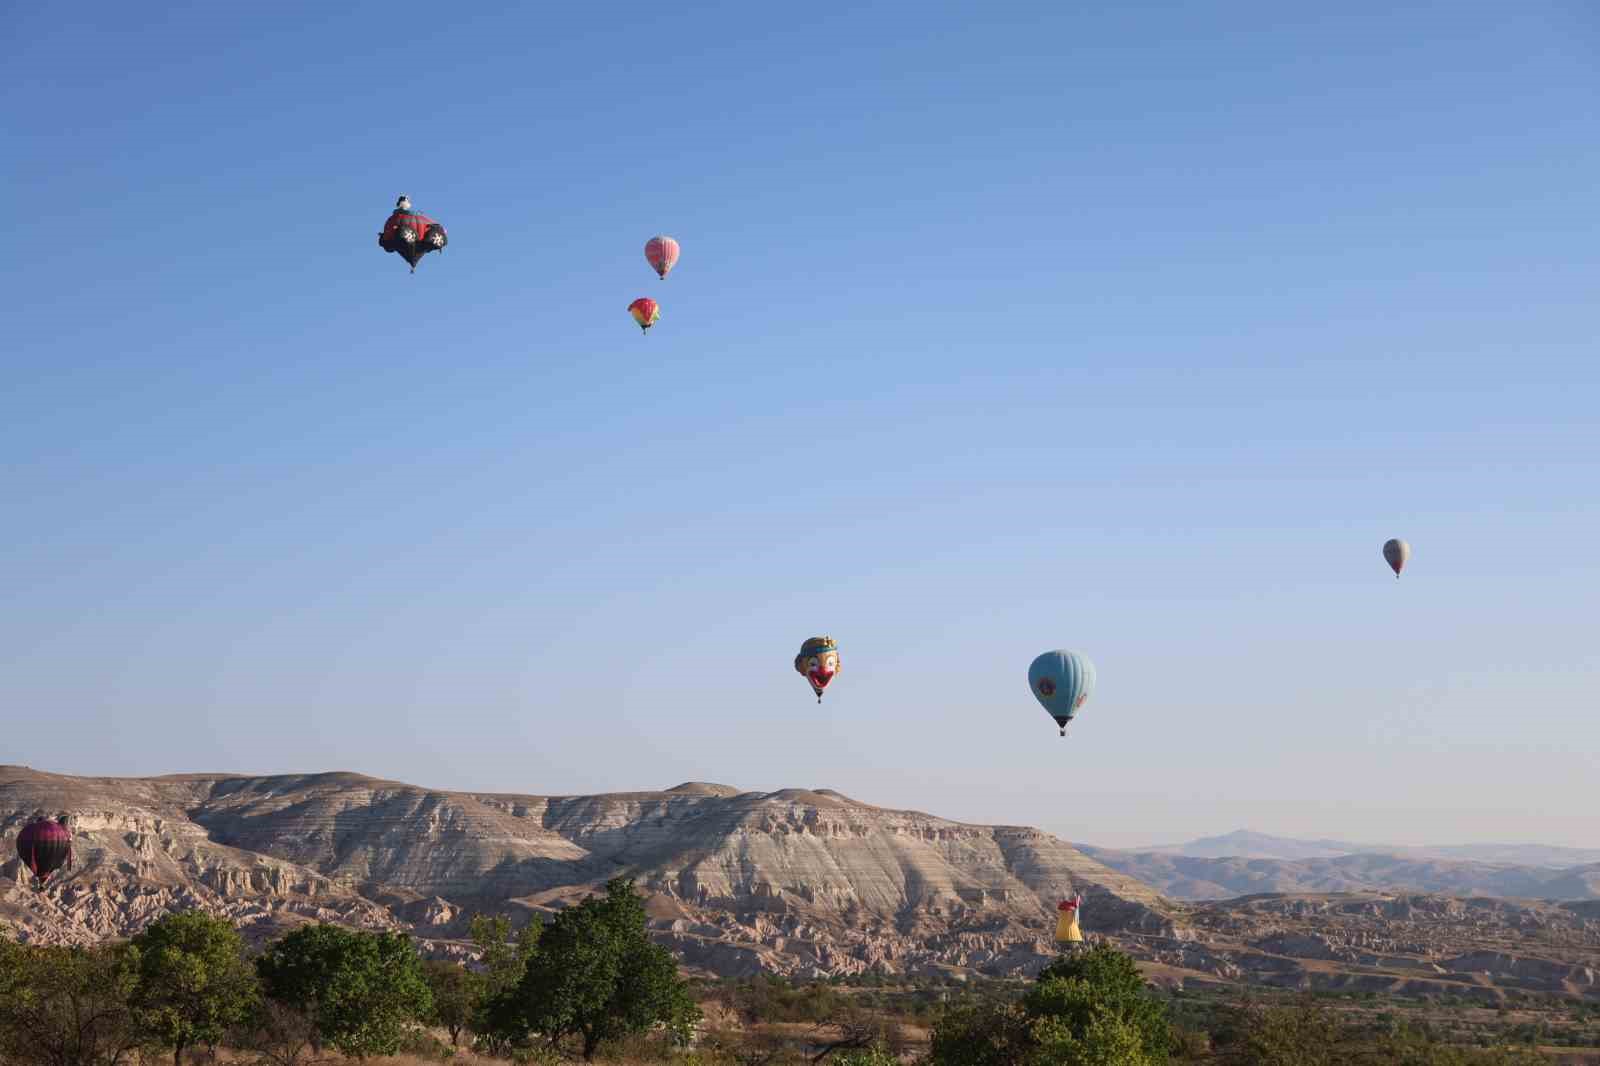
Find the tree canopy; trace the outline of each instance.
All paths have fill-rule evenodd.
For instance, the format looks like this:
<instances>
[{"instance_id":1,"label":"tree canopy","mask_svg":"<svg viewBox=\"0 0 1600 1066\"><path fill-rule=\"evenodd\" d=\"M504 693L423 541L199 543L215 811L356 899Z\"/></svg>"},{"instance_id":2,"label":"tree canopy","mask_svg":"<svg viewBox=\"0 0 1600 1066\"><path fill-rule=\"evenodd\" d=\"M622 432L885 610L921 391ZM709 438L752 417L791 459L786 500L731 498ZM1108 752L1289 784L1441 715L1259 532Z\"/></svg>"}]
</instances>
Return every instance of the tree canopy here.
<instances>
[{"instance_id":1,"label":"tree canopy","mask_svg":"<svg viewBox=\"0 0 1600 1066\"><path fill-rule=\"evenodd\" d=\"M676 961L669 951L649 941L645 911L631 880L619 879L607 883L605 896L593 896L559 914L543 933L512 996L518 1018L527 1031L540 1034L554 1044L569 1036L581 1037L584 1059L591 1060L601 1042L663 1026L678 1039L687 1040L700 1012L678 974Z\"/></svg>"},{"instance_id":2,"label":"tree canopy","mask_svg":"<svg viewBox=\"0 0 1600 1066\"><path fill-rule=\"evenodd\" d=\"M140 1041L129 1004L137 979L138 950L127 945L87 948L21 945L0 937L0 1061L55 1066L117 1066L130 1060Z\"/></svg>"},{"instance_id":3,"label":"tree canopy","mask_svg":"<svg viewBox=\"0 0 1600 1066\"><path fill-rule=\"evenodd\" d=\"M276 941L256 962L264 994L312 1019L319 1044L331 1045L347 1055L394 1054L410 1023L427 1018L433 1004L419 958L409 939L398 934L359 931L323 924L305 926Z\"/></svg>"},{"instance_id":4,"label":"tree canopy","mask_svg":"<svg viewBox=\"0 0 1600 1066\"><path fill-rule=\"evenodd\" d=\"M245 954L245 943L230 922L195 910L163 917L132 940L137 953L137 983L131 999L135 1017L142 1032L161 1045L172 1049L174 1065L181 1062L183 1050L195 1044L217 1044L230 1027L248 1018L256 997L256 979Z\"/></svg>"},{"instance_id":5,"label":"tree canopy","mask_svg":"<svg viewBox=\"0 0 1600 1066\"><path fill-rule=\"evenodd\" d=\"M477 915L471 921L469 936L480 951L481 972L473 975L476 986L476 999L470 1026L477 1038L477 1046L494 1053L504 1053L512 1041L524 1037L527 1031L515 993L525 971L526 965L536 949L543 930L542 922L536 917L513 935L511 920L503 915Z\"/></svg>"},{"instance_id":6,"label":"tree canopy","mask_svg":"<svg viewBox=\"0 0 1600 1066\"><path fill-rule=\"evenodd\" d=\"M1168 1061L1172 1032L1165 1005L1153 996L1131 958L1109 946L1101 945L1062 958L1042 972L1019 1003L975 1005L949 1010L934 1028L930 1058L934 1066L1150 1066Z\"/></svg>"},{"instance_id":7,"label":"tree canopy","mask_svg":"<svg viewBox=\"0 0 1600 1066\"><path fill-rule=\"evenodd\" d=\"M434 959L424 963L424 976L431 994L432 1006L429 1021L449 1032L452 1046L458 1045L461 1032L472 1025L483 988L482 975L471 972L455 962Z\"/></svg>"}]
</instances>

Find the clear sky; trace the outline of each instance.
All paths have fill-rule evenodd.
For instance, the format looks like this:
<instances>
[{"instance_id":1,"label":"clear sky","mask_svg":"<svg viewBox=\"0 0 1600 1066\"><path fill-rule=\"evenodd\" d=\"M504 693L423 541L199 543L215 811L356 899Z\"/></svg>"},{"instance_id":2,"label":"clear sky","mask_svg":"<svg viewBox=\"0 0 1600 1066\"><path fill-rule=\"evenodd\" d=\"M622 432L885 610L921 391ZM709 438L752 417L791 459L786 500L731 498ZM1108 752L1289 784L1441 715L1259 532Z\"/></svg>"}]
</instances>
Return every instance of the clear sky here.
<instances>
[{"instance_id":1,"label":"clear sky","mask_svg":"<svg viewBox=\"0 0 1600 1066\"><path fill-rule=\"evenodd\" d=\"M8 234L0 300L0 760L78 774L349 769L439 787L568 794L714 780L753 790L814 786L964 820L1036 824L1081 842L1137 845L1235 829L1409 843L1518 840L1599 846L1600 372L1597 368L1600 19L1586 3L1124 4L718 4L22 4L9 11L0 156ZM1099 688L1065 741L1029 695L1027 663L1054 646L1083 650L1099 667ZM374 236L400 192L448 226L452 243L410 275ZM820 708L790 664L803 638L837 637L844 669ZM656 231L682 241L682 263L661 283L640 252ZM640 294L661 299L661 324L643 338L623 309ZM1378 552L1396 534L1415 548L1405 579L1395 582Z\"/></svg>"}]
</instances>

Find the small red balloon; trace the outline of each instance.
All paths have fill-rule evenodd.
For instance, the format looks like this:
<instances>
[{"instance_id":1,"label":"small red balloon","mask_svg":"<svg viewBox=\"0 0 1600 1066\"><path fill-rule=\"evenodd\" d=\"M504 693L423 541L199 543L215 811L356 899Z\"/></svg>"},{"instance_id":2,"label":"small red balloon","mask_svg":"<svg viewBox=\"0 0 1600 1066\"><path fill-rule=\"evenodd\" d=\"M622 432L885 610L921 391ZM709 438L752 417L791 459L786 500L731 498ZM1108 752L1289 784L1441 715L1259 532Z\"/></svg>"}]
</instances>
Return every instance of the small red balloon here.
<instances>
[{"instance_id":1,"label":"small red balloon","mask_svg":"<svg viewBox=\"0 0 1600 1066\"><path fill-rule=\"evenodd\" d=\"M628 311L642 330L646 331L659 320L659 308L656 301L647 297L641 297L632 302L628 307Z\"/></svg>"}]
</instances>

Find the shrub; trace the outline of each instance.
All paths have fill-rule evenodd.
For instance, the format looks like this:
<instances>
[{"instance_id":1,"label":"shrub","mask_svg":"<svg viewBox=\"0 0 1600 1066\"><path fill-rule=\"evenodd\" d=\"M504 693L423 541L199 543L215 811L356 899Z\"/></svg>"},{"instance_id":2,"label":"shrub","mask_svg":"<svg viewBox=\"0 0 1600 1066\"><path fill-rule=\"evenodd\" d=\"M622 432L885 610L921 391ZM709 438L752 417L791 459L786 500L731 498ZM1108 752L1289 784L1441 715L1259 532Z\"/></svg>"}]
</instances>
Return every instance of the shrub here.
<instances>
[{"instance_id":1,"label":"shrub","mask_svg":"<svg viewBox=\"0 0 1600 1066\"><path fill-rule=\"evenodd\" d=\"M329 1044L347 1055L362 1056L395 1053L409 1025L426 1020L431 1009L431 994L423 976L421 963L410 940L398 934L365 932L321 924L301 927L273 944L256 962L264 993L278 1003L304 1014L315 1026L317 1049Z\"/></svg>"}]
</instances>

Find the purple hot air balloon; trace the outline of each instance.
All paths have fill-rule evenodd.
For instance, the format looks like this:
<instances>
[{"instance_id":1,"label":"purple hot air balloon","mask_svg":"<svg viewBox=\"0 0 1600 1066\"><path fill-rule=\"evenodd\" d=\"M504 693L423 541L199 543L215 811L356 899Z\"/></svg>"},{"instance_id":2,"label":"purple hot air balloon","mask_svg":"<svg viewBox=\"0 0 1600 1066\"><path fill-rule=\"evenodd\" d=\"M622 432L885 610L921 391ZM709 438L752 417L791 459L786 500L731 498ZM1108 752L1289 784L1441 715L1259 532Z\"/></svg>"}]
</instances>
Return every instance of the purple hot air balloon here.
<instances>
[{"instance_id":1,"label":"purple hot air balloon","mask_svg":"<svg viewBox=\"0 0 1600 1066\"><path fill-rule=\"evenodd\" d=\"M40 819L26 825L18 835L16 845L22 864L33 874L35 886L42 889L53 873L65 866L70 868L73 859L72 838L71 832L63 816L60 820Z\"/></svg>"},{"instance_id":2,"label":"purple hot air balloon","mask_svg":"<svg viewBox=\"0 0 1600 1066\"><path fill-rule=\"evenodd\" d=\"M1411 554L1409 545L1403 539L1393 538L1383 544L1382 553L1385 560L1394 572L1397 579L1399 578L1403 569Z\"/></svg>"}]
</instances>

